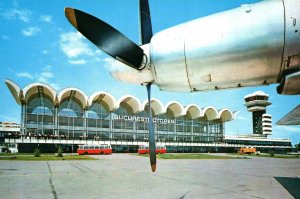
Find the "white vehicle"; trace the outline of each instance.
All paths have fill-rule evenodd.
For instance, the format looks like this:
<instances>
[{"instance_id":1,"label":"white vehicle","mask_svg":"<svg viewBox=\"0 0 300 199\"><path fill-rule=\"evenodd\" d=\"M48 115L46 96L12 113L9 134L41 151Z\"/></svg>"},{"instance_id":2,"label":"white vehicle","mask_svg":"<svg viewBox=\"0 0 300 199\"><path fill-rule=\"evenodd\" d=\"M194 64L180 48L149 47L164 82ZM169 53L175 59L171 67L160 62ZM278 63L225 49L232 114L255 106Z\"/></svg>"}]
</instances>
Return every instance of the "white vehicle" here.
<instances>
[{"instance_id":1,"label":"white vehicle","mask_svg":"<svg viewBox=\"0 0 300 199\"><path fill-rule=\"evenodd\" d=\"M0 153L18 153L18 149L17 144L8 144L5 146L0 146Z\"/></svg>"}]
</instances>

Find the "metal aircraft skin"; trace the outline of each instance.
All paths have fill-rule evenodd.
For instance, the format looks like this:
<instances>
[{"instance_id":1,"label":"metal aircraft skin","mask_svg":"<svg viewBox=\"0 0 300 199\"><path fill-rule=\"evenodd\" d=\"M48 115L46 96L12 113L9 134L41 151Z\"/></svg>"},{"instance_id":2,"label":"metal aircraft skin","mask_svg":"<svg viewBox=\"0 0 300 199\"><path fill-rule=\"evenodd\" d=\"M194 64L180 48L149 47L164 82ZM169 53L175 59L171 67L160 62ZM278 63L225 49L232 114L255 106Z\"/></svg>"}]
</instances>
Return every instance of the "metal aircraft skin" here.
<instances>
[{"instance_id":1,"label":"metal aircraft skin","mask_svg":"<svg viewBox=\"0 0 300 199\"><path fill-rule=\"evenodd\" d=\"M300 94L300 88L300 45L300 0L272 0L249 5L242 5L241 7L194 20L164 30L153 35L150 44L142 46L148 59L147 67L140 71L125 67L110 71L114 77L122 81L140 84L153 81L161 90L181 92L187 92L264 85L282 82L279 93L288 94Z\"/></svg>"},{"instance_id":2,"label":"metal aircraft skin","mask_svg":"<svg viewBox=\"0 0 300 199\"><path fill-rule=\"evenodd\" d=\"M300 88L300 0L269 0L253 4L241 5L240 7L187 22L161 31L153 35L149 44L145 44L141 46L144 56L139 71L124 64L118 64L110 70L113 77L121 81L139 84L151 82L156 85L162 90L180 92L188 92L221 89L251 86L266 85L274 83L281 83L277 91L282 94L300 94Z\"/></svg>"}]
</instances>

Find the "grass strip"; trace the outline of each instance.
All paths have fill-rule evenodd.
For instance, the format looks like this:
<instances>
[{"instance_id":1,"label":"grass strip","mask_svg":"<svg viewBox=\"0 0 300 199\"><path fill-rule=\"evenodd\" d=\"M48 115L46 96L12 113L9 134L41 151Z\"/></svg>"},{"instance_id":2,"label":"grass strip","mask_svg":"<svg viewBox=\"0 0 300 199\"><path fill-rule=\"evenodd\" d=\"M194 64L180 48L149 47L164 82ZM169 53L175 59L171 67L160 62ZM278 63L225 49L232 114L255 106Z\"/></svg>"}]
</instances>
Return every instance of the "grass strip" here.
<instances>
[{"instance_id":1,"label":"grass strip","mask_svg":"<svg viewBox=\"0 0 300 199\"><path fill-rule=\"evenodd\" d=\"M262 153L258 155L259 154L244 154L234 153L230 153L230 155L242 156L246 157L244 156L249 157L261 157L274 158L289 159L299 159L300 157L299 155L291 155L277 154L271 155L273 154Z\"/></svg>"},{"instance_id":2,"label":"grass strip","mask_svg":"<svg viewBox=\"0 0 300 199\"><path fill-rule=\"evenodd\" d=\"M162 159L247 159L247 157L242 157L236 156L238 157L228 156L215 155L203 154L187 154L183 153L181 154L167 153L165 154L157 154L157 158ZM139 154L138 156L147 157L149 157L149 154L142 154L144 155Z\"/></svg>"},{"instance_id":3,"label":"grass strip","mask_svg":"<svg viewBox=\"0 0 300 199\"><path fill-rule=\"evenodd\" d=\"M0 156L0 160L14 160L31 161L46 161L67 160L98 160L95 158L87 156L71 155L65 155L62 157L58 157L55 155L47 155L41 154L41 157L35 157L32 155L18 155L4 156Z\"/></svg>"}]
</instances>

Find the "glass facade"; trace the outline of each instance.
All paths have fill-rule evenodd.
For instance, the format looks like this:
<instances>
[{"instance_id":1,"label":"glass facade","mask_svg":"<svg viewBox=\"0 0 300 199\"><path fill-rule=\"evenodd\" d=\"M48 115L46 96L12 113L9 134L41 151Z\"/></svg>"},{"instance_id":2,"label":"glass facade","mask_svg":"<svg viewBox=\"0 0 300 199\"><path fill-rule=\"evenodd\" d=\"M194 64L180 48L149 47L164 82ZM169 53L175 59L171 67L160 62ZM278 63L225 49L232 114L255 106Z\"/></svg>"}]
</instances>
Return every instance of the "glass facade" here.
<instances>
[{"instance_id":1,"label":"glass facade","mask_svg":"<svg viewBox=\"0 0 300 199\"><path fill-rule=\"evenodd\" d=\"M109 112L105 104L94 102L87 109L83 109L83 105L77 100L70 97L63 100L59 106L54 106L50 99L45 96L42 98L37 95L30 98L25 108L22 108L24 117L24 134L32 136L55 137L70 139L106 140L125 141L148 141L148 117L147 112L143 111L136 114L129 114L133 112L130 107L125 104L121 104L119 108L113 112ZM222 142L224 135L224 123L219 120L207 121L202 121L199 119L191 119L188 115L177 117L172 117L171 111L167 111L166 113L153 118L155 133L156 131L156 140L162 142L192 142L209 143Z\"/></svg>"}]
</instances>

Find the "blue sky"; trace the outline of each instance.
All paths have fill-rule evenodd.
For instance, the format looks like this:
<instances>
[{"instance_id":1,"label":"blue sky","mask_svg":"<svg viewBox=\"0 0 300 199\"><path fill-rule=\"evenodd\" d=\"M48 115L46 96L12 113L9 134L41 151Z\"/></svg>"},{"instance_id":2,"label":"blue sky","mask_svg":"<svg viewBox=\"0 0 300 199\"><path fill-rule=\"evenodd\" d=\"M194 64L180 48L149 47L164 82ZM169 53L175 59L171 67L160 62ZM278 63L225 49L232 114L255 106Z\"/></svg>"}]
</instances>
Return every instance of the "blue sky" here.
<instances>
[{"instance_id":1,"label":"blue sky","mask_svg":"<svg viewBox=\"0 0 300 199\"><path fill-rule=\"evenodd\" d=\"M138 5L138 0L112 0L90 1L68 0L45 0L41 1L27 0L2 0L0 4L0 65L1 69L0 78L2 82L0 86L1 95L0 112L0 121L20 121L20 108L14 100L4 82L5 78L12 80L22 88L33 82L43 82L51 85L58 91L67 87L75 87L81 89L88 95L100 90L109 92L117 99L126 94L134 95L142 101L146 100L146 90L143 86L125 84L113 79L109 74L107 56L79 34L69 23L64 15L64 7L68 6L82 10L95 16L109 23L133 41L139 44ZM245 95L260 90L269 94L272 105L267 108L267 112L273 115L273 138L292 138L293 144L300 143L300 128L296 126L278 126L274 124L299 103L299 96L283 96L276 93L276 85L269 86L246 88L218 91L190 93L177 93L161 91L154 85L152 96L160 100L164 103L175 100L184 105L194 103L203 108L207 106L213 106L218 109L227 108L239 112L236 119L226 124L226 134L244 134L252 132L251 115L243 104ZM157 32L177 24L206 15L236 7L242 4L257 2L253 0L190 0L186 1L178 0L150 0L150 8L152 17L153 33Z\"/></svg>"}]
</instances>

